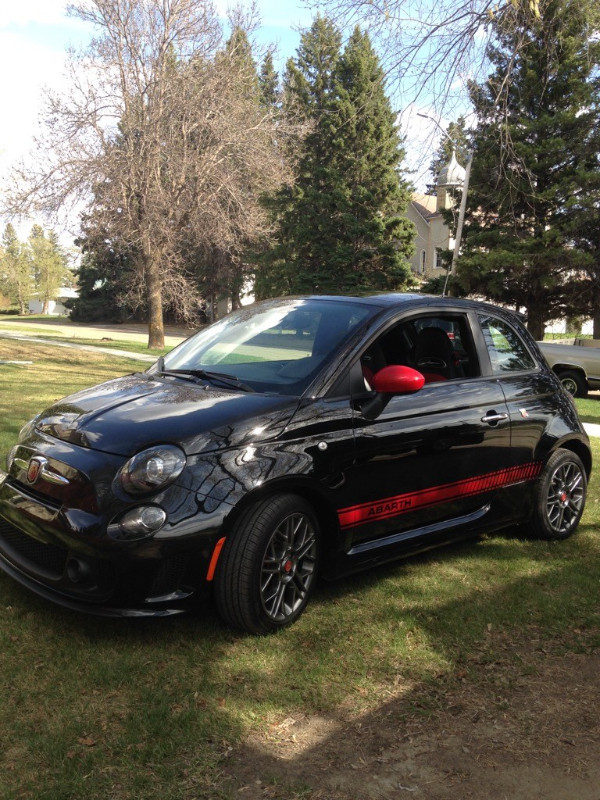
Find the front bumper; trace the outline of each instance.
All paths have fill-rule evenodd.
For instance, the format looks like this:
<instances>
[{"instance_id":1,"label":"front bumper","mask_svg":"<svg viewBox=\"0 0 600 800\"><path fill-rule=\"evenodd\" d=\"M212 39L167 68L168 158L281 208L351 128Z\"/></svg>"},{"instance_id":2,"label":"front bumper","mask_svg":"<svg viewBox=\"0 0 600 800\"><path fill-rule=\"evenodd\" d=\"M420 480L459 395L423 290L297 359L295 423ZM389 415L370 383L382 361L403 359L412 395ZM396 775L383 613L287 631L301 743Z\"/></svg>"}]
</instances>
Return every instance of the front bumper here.
<instances>
[{"instance_id":1,"label":"front bumper","mask_svg":"<svg viewBox=\"0 0 600 800\"><path fill-rule=\"evenodd\" d=\"M190 519L185 522L185 536L178 536L177 524L159 536L135 542L114 541L106 535L107 520L99 513L66 507L53 499L39 496L4 473L0 473L0 568L19 583L40 596L64 607L102 616L120 617L161 616L182 613L210 588L206 578L210 558L219 535L219 525L208 525L205 518L202 532L196 535L190 532Z\"/></svg>"}]
</instances>

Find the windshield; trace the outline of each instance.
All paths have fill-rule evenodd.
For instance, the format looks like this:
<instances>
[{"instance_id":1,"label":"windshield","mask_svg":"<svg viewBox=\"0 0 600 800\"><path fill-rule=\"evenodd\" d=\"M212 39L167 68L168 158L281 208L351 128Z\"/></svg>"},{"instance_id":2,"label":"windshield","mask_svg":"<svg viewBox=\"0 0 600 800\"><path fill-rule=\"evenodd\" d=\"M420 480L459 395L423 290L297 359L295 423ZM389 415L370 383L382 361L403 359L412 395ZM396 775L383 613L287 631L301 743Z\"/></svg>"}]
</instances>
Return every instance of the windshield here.
<instances>
[{"instance_id":1,"label":"windshield","mask_svg":"<svg viewBox=\"0 0 600 800\"><path fill-rule=\"evenodd\" d=\"M325 299L281 299L252 305L231 314L184 342L149 370L154 373L164 371L205 372L208 379L216 374L231 376L255 391L297 395L302 394L318 371L333 355L340 345L361 322L373 313L374 308L357 302L329 301Z\"/></svg>"}]
</instances>

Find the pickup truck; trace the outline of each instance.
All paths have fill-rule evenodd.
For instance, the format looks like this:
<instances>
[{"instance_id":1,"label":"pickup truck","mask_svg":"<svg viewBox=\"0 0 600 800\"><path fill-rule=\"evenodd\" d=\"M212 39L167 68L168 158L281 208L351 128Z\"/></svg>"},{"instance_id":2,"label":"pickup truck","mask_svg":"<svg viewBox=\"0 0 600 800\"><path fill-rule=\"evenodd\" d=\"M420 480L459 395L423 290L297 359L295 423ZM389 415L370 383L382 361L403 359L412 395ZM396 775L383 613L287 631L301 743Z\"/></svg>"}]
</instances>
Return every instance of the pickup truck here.
<instances>
[{"instance_id":1,"label":"pickup truck","mask_svg":"<svg viewBox=\"0 0 600 800\"><path fill-rule=\"evenodd\" d=\"M585 346L537 342L549 365L561 381L562 385L573 397L585 397L589 390L600 389L600 348Z\"/></svg>"}]
</instances>

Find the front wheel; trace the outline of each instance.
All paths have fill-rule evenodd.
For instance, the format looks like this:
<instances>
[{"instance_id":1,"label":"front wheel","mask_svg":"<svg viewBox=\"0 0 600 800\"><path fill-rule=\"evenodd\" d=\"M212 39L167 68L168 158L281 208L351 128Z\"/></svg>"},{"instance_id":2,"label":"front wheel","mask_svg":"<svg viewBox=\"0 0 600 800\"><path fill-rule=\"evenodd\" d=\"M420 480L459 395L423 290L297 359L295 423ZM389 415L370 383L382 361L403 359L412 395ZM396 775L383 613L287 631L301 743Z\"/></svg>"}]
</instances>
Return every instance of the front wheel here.
<instances>
[{"instance_id":1,"label":"front wheel","mask_svg":"<svg viewBox=\"0 0 600 800\"><path fill-rule=\"evenodd\" d=\"M290 494L281 494L257 503L242 516L227 538L219 562L215 579L215 597L218 611L224 620L234 627L255 634L271 633L295 621L305 609L315 585L319 555L319 525L313 509L303 498Z\"/></svg>"},{"instance_id":2,"label":"front wheel","mask_svg":"<svg viewBox=\"0 0 600 800\"><path fill-rule=\"evenodd\" d=\"M549 539L565 539L575 531L584 510L587 487L586 473L581 460L575 453L564 449L557 449L548 460L536 485L534 500L534 509L531 521L534 533L540 538Z\"/></svg>"}]
</instances>

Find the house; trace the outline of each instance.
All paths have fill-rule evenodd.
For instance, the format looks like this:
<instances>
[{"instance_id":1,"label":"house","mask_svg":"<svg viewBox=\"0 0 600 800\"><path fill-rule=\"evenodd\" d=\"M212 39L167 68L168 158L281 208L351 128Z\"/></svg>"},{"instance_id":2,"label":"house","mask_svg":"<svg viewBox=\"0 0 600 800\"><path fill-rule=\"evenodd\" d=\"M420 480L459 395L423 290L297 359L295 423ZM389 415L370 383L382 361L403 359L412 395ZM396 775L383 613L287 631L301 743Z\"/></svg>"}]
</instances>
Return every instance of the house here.
<instances>
[{"instance_id":1,"label":"house","mask_svg":"<svg viewBox=\"0 0 600 800\"><path fill-rule=\"evenodd\" d=\"M454 206L453 190L459 189L464 184L465 170L457 161L453 152L450 162L443 167L438 176L435 187L436 195L418 193L414 193L405 215L414 223L417 232L415 239L415 252L411 260L411 267L414 274L420 278L427 279L443 275L445 271L441 258L441 251L453 249L454 241L445 222L441 212Z\"/></svg>"},{"instance_id":2,"label":"house","mask_svg":"<svg viewBox=\"0 0 600 800\"><path fill-rule=\"evenodd\" d=\"M62 301L70 298L74 298L78 297L78 291L71 288L60 288L57 298L48 302L48 315L56 316L61 315L70 315L70 310L65 307ZM29 314L43 314L43 300L34 296L28 303Z\"/></svg>"}]
</instances>

